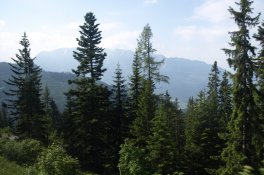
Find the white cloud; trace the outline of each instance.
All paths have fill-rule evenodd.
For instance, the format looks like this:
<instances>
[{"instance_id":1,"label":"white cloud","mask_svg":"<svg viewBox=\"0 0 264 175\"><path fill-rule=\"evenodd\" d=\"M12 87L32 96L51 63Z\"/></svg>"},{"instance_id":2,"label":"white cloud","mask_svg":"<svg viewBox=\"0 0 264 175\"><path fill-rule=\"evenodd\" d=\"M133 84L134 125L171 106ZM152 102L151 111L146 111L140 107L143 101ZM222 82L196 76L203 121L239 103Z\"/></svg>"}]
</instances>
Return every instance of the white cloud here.
<instances>
[{"instance_id":1,"label":"white cloud","mask_svg":"<svg viewBox=\"0 0 264 175\"><path fill-rule=\"evenodd\" d=\"M11 61L11 57L15 57L15 53L19 50L17 50L19 47L19 39L21 36L19 34L11 32L0 32L0 53L1 53L0 57L0 61L12 62Z\"/></svg>"},{"instance_id":2,"label":"white cloud","mask_svg":"<svg viewBox=\"0 0 264 175\"><path fill-rule=\"evenodd\" d=\"M184 40L190 41L193 40L197 40L209 43L213 42L217 40L221 40L227 36L228 36L228 32L231 31L235 30L235 26L234 25L226 26L213 25L209 26L203 26L189 25L185 26L177 26L173 33L174 36L180 38Z\"/></svg>"},{"instance_id":3,"label":"white cloud","mask_svg":"<svg viewBox=\"0 0 264 175\"><path fill-rule=\"evenodd\" d=\"M228 6L233 6L234 2L235 1L225 0L206 0L204 3L199 6L195 8L194 13L191 17L190 19L192 20L193 19L205 20L213 23L217 23L225 21L229 18L229 13L227 9L230 7Z\"/></svg>"},{"instance_id":4,"label":"white cloud","mask_svg":"<svg viewBox=\"0 0 264 175\"><path fill-rule=\"evenodd\" d=\"M7 23L3 20L0 20L0 29L4 27L6 24Z\"/></svg>"},{"instance_id":5,"label":"white cloud","mask_svg":"<svg viewBox=\"0 0 264 175\"><path fill-rule=\"evenodd\" d=\"M115 34L104 37L104 38L102 41L101 46L105 48L116 49L129 49L134 50L136 46L137 39L139 35L140 31L125 31Z\"/></svg>"},{"instance_id":6,"label":"white cloud","mask_svg":"<svg viewBox=\"0 0 264 175\"><path fill-rule=\"evenodd\" d=\"M103 32L110 32L114 30L120 29L122 25L120 22L104 22L106 23L101 23L99 27L99 29Z\"/></svg>"},{"instance_id":7,"label":"white cloud","mask_svg":"<svg viewBox=\"0 0 264 175\"><path fill-rule=\"evenodd\" d=\"M154 4L158 3L158 0L144 0L144 3L147 4Z\"/></svg>"}]
</instances>

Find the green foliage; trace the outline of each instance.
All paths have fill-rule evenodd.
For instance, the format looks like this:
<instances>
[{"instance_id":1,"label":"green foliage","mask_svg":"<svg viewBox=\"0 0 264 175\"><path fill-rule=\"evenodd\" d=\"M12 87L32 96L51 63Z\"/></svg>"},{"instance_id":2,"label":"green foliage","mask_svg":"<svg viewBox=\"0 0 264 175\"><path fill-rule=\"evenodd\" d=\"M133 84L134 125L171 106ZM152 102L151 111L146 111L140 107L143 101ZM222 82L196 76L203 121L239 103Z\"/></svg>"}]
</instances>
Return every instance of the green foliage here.
<instances>
[{"instance_id":1,"label":"green foliage","mask_svg":"<svg viewBox=\"0 0 264 175\"><path fill-rule=\"evenodd\" d=\"M231 32L231 41L230 43L231 49L224 49L225 53L227 54L230 67L233 67L235 72L233 76L233 109L231 118L228 124L228 131L224 136L227 145L222 152L221 158L226 164L219 169L219 174L236 174L241 169L244 163L256 168L260 165L259 147L263 147L263 120L259 117L255 96L255 91L256 87L253 82L253 78L255 73L254 58L255 60L255 47L252 46L250 40L250 33L249 29L254 27L258 24L259 14L255 17L251 17L253 12L251 6L254 1L246 0L240 0L237 4L239 8L236 10L230 6L229 11L238 27L238 31Z\"/></svg>"},{"instance_id":2,"label":"green foliage","mask_svg":"<svg viewBox=\"0 0 264 175\"><path fill-rule=\"evenodd\" d=\"M8 100L8 107L11 111L11 115L16 119L16 122L14 123L16 131L19 136L23 138L31 138L40 140L45 142L46 138L46 134L45 121L43 113L43 107L40 98L41 94L41 70L38 66L34 65L34 58L32 59L30 55L29 41L26 34L25 32L20 42L22 49L19 49L19 54L16 54L16 59L11 59L17 64L10 64L13 75L6 83L12 87L9 91L4 93L12 98Z\"/></svg>"},{"instance_id":3,"label":"green foliage","mask_svg":"<svg viewBox=\"0 0 264 175\"><path fill-rule=\"evenodd\" d=\"M169 78L170 77L165 76L160 74L159 69L162 64L164 64L164 60L159 61L155 61L154 57L153 55L156 50L152 47L151 39L153 36L149 23L146 26L145 25L138 41L138 51L139 56L142 61L143 75L144 79L151 81L166 82L168 82Z\"/></svg>"},{"instance_id":4,"label":"green foliage","mask_svg":"<svg viewBox=\"0 0 264 175\"><path fill-rule=\"evenodd\" d=\"M239 172L239 175L253 175L257 174L260 175L264 175L264 167L262 163L262 167L257 170L259 171L253 170L255 169L250 166L244 166L242 170L242 171Z\"/></svg>"},{"instance_id":5,"label":"green foliage","mask_svg":"<svg viewBox=\"0 0 264 175\"><path fill-rule=\"evenodd\" d=\"M53 144L43 151L37 161L37 168L40 172L41 175L76 175L80 174L78 160L73 158L66 153L64 149L60 146L55 144Z\"/></svg>"},{"instance_id":6,"label":"green foliage","mask_svg":"<svg viewBox=\"0 0 264 175\"><path fill-rule=\"evenodd\" d=\"M146 158L146 150L143 148L141 148L134 144L132 140L126 140L124 144L122 146L121 144L120 157L119 163L118 165L120 172L121 175L150 175L150 169L149 164Z\"/></svg>"},{"instance_id":7,"label":"green foliage","mask_svg":"<svg viewBox=\"0 0 264 175\"><path fill-rule=\"evenodd\" d=\"M79 64L73 72L76 76L76 78L68 82L72 85L72 87L67 94L67 107L64 119L64 126L70 126L68 127L64 127L63 135L66 145L66 147L70 154L78 158L83 169L97 173L104 173L116 170L116 165L113 163L116 158L114 155L116 148L112 148L115 141L110 133L113 131L111 127L113 123L110 109L110 93L106 86L98 84L98 83L106 69L103 68L103 62L106 56L104 49L98 46L100 43L102 38L94 14L90 12L86 14L84 18L85 20L84 24L80 26L80 37L77 39L78 43L77 51L74 51L73 55Z\"/></svg>"},{"instance_id":8,"label":"green foliage","mask_svg":"<svg viewBox=\"0 0 264 175\"><path fill-rule=\"evenodd\" d=\"M139 106L136 112L136 117L133 123L132 124L131 132L136 141L138 145L145 146L147 140L150 133L150 122L155 115L156 107L156 102L155 97L153 93L153 86L152 81L146 80L145 79L144 85L139 101Z\"/></svg>"},{"instance_id":9,"label":"green foliage","mask_svg":"<svg viewBox=\"0 0 264 175\"><path fill-rule=\"evenodd\" d=\"M164 103L159 108L156 115L155 116L151 121L151 132L147 142L148 156L147 154L148 160L151 164L152 168L155 173L166 174L170 174L176 170L177 163L178 164L180 164L180 162L176 162L176 158L177 154L177 149L176 144L177 142L175 141L176 137L175 132L175 127L171 124L175 121L172 120L173 116L173 110L172 105L170 101L170 97L168 96Z\"/></svg>"},{"instance_id":10,"label":"green foliage","mask_svg":"<svg viewBox=\"0 0 264 175\"><path fill-rule=\"evenodd\" d=\"M14 161L18 164L23 165L33 165L35 162L39 154L43 148L40 143L39 141L31 139L26 139L21 141L5 139L1 139L0 142L0 154L7 159L11 161ZM15 136L10 136L13 137Z\"/></svg>"},{"instance_id":11,"label":"green foliage","mask_svg":"<svg viewBox=\"0 0 264 175\"><path fill-rule=\"evenodd\" d=\"M32 167L24 167L20 166L13 162L11 162L1 156L0 157L0 174L3 175L38 175L38 172Z\"/></svg>"},{"instance_id":12,"label":"green foliage","mask_svg":"<svg viewBox=\"0 0 264 175\"><path fill-rule=\"evenodd\" d=\"M139 103L140 94L142 89L143 83L142 78L143 80L142 74L141 76L142 70L142 61L139 55L139 48L137 48L135 52L132 67L133 74L130 76L129 88L130 92L130 114L133 120L136 116L136 111L138 107Z\"/></svg>"}]
</instances>

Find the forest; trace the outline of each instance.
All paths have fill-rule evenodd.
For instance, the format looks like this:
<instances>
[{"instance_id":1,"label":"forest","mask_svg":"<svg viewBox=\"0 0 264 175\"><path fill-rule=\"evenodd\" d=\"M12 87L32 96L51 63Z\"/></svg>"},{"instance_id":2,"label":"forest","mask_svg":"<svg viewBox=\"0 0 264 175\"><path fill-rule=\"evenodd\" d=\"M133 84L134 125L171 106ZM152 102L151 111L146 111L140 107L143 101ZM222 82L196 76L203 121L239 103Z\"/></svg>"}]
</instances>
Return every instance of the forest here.
<instances>
[{"instance_id":1,"label":"forest","mask_svg":"<svg viewBox=\"0 0 264 175\"><path fill-rule=\"evenodd\" d=\"M197 93L197 97L190 97L186 109L181 109L178 99L172 99L169 93L155 94L156 83L169 83L169 77L161 74L159 70L165 60L156 60L154 55L156 51L152 44L153 35L149 24L145 25L138 39L133 58L132 71L128 80L122 74L122 67L117 65L112 85L99 83L105 72L104 61L107 55L100 45L102 38L99 23L92 12L85 13L84 22L79 29L78 47L73 53L74 59L78 61L78 66L72 70L74 78L68 81L71 87L69 91L64 93L67 99L65 110L61 113L52 97L48 86L43 87L41 83L41 68L35 64L30 52L30 44L27 34L23 34L19 43L21 47L13 59L14 64L9 64L13 75L5 83L13 88L3 91L9 98L4 101L0 108L0 175L7 175L144 175L264 175L264 43L264 23L259 20L261 14L254 11L251 0L238 0L235 7L229 7L230 16L238 28L234 31L229 32L230 39L229 48L223 49L227 57L227 61L232 71L220 71L216 61L212 66L208 79L208 86ZM258 42L258 47L252 44Z\"/></svg>"}]
</instances>

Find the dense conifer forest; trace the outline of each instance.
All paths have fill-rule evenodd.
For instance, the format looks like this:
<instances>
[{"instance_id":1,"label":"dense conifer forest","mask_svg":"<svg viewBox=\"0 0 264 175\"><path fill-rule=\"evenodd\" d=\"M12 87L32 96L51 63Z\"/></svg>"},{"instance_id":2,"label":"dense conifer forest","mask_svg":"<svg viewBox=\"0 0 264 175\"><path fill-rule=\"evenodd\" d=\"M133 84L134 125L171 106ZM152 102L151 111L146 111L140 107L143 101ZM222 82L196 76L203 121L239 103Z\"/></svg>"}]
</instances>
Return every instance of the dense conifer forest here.
<instances>
[{"instance_id":1,"label":"dense conifer forest","mask_svg":"<svg viewBox=\"0 0 264 175\"><path fill-rule=\"evenodd\" d=\"M230 16L238 28L234 31L230 31L229 47L223 49L232 72L219 70L217 62L213 64L209 75L207 88L197 92L197 97L190 97L186 109L181 109L177 98L173 100L169 93L155 94L156 84L161 83L169 83L171 78L161 74L159 70L165 60L156 60L154 54L156 50L152 43L153 36L150 24L146 24L137 40L130 77L126 79L122 74L122 67L117 63L112 88L99 82L105 73L104 62L107 55L100 44L103 39L101 34L100 27L95 15L91 11L85 14L83 24L79 27L78 48L72 53L79 66L72 70L75 77L68 82L71 88L65 95L67 99L65 110L61 113L58 108L50 93L49 87L41 85L41 67L34 64L35 58L31 57L30 42L26 33L22 35L18 52L12 60L16 64L9 64L13 75L5 83L12 87L4 92L9 98L0 106L0 174L7 175L87 175L91 174L106 175L205 175L209 174L218 175L264 175L264 109L264 22L259 20L260 14L256 14L252 8L253 1L247 0L238 0L235 7L229 7ZM258 47L252 44L253 40L259 43Z\"/></svg>"}]
</instances>

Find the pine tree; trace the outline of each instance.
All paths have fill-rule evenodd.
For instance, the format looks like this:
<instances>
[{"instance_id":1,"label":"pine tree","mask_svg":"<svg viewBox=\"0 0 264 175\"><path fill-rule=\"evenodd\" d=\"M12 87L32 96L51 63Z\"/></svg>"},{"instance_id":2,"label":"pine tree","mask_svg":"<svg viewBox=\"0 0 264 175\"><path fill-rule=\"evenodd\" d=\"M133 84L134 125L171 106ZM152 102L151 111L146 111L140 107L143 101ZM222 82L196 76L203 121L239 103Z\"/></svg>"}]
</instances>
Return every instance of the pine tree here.
<instances>
[{"instance_id":1,"label":"pine tree","mask_svg":"<svg viewBox=\"0 0 264 175\"><path fill-rule=\"evenodd\" d=\"M143 78L141 74L142 72L142 61L139 54L139 48L137 48L135 52L133 61L132 68L133 73L132 74L130 77L129 87L130 93L130 100L129 98L130 104L130 114L131 122L135 119L136 115L136 111L138 107L140 94L142 90L142 86Z\"/></svg>"},{"instance_id":2,"label":"pine tree","mask_svg":"<svg viewBox=\"0 0 264 175\"><path fill-rule=\"evenodd\" d=\"M137 144L141 146L146 146L146 142L150 133L150 122L155 115L156 107L156 99L153 93L153 85L151 81L145 80L142 92L140 96L139 106L136 112L136 118L133 123L131 129L132 135L135 139Z\"/></svg>"},{"instance_id":3,"label":"pine tree","mask_svg":"<svg viewBox=\"0 0 264 175\"><path fill-rule=\"evenodd\" d=\"M16 54L16 59L11 58L16 64L10 64L13 75L6 83L12 87L8 92L4 92L11 98L8 101L8 107L11 111L11 115L15 118L16 122L14 123L16 130L17 134L22 138L32 138L44 141L46 140L46 133L45 122L46 124L45 118L43 114L43 105L40 100L41 92L41 70L38 66L34 65L34 59L36 58L31 58L30 53L30 43L25 32L20 43L23 49L19 49L19 54Z\"/></svg>"},{"instance_id":4,"label":"pine tree","mask_svg":"<svg viewBox=\"0 0 264 175\"><path fill-rule=\"evenodd\" d=\"M137 50L139 55L139 66L142 60L143 78L143 86L142 91L140 95L138 104L138 108L136 112L136 118L133 123L132 130L132 134L140 140L138 140L142 145L144 141L145 142L150 131L150 122L155 114L156 106L156 102L154 93L155 87L155 81L160 82L159 81L168 82L168 77L160 74L159 71L160 66L163 64L163 60L159 62L154 60L153 54L155 51L152 46L151 40L152 34L150 26L147 24L143 29L143 30L138 41L138 46Z\"/></svg>"},{"instance_id":5,"label":"pine tree","mask_svg":"<svg viewBox=\"0 0 264 175\"><path fill-rule=\"evenodd\" d=\"M168 93L165 93L165 99L161 103L157 111L155 117L151 121L151 131L149 138L147 142L148 156L148 160L150 161L152 168L155 173L162 174L173 174L176 170L176 166L179 166L180 162L176 162L177 151L176 142L175 137L176 139L176 132L174 123L176 118L174 111L175 110L170 97Z\"/></svg>"},{"instance_id":6,"label":"pine tree","mask_svg":"<svg viewBox=\"0 0 264 175\"><path fill-rule=\"evenodd\" d=\"M7 109L7 105L3 102L2 102L0 113L0 128L2 128L10 126L10 121L8 117Z\"/></svg>"},{"instance_id":7,"label":"pine tree","mask_svg":"<svg viewBox=\"0 0 264 175\"><path fill-rule=\"evenodd\" d=\"M53 132L59 132L59 131L61 128L61 118L60 113L56 104L52 97L51 97L49 89L47 86L45 86L42 99L44 107L44 112L46 116L46 120L48 121L47 126L48 124L47 128L49 128L50 135Z\"/></svg>"},{"instance_id":8,"label":"pine tree","mask_svg":"<svg viewBox=\"0 0 264 175\"><path fill-rule=\"evenodd\" d=\"M123 78L122 73L122 69L121 69L119 64L118 63L115 73L113 89L114 99L113 103L114 103L115 112L117 116L118 122L117 120L119 131L120 129L119 135L121 136L120 138L124 139L128 133L128 119L126 115L127 105L127 94L126 89L124 76Z\"/></svg>"},{"instance_id":9,"label":"pine tree","mask_svg":"<svg viewBox=\"0 0 264 175\"><path fill-rule=\"evenodd\" d=\"M223 74L221 84L220 82L219 95L219 114L221 117L221 123L220 127L222 130L222 132L226 132L228 122L230 119L232 112L232 88L228 78L228 73L225 71Z\"/></svg>"},{"instance_id":10,"label":"pine tree","mask_svg":"<svg viewBox=\"0 0 264 175\"><path fill-rule=\"evenodd\" d=\"M264 123L264 20L261 25L258 28L258 33L254 35L254 37L260 44L260 50L256 60L256 67L257 85L257 101L258 109L260 117L261 122ZM259 155L261 160L263 160L264 158L264 145L263 147L259 149L258 154ZM263 131L264 129L264 128L262 128ZM262 140L264 139L263 137ZM264 127L264 125L262 126Z\"/></svg>"},{"instance_id":11,"label":"pine tree","mask_svg":"<svg viewBox=\"0 0 264 175\"><path fill-rule=\"evenodd\" d=\"M193 100L193 98L189 99L186 115L185 128L185 154L186 158L185 159L185 173L188 174L207 174L207 171L204 169L205 167L204 161L209 159L208 158L204 153L203 147L205 146L204 143L206 143L203 137L208 138L203 135L206 131L206 129L204 125L205 123L204 119L208 116L207 106L206 95L205 91L200 91L196 100Z\"/></svg>"},{"instance_id":12,"label":"pine tree","mask_svg":"<svg viewBox=\"0 0 264 175\"><path fill-rule=\"evenodd\" d=\"M220 174L235 174L246 164L257 168L260 162L257 151L260 143L263 143L263 138L261 142L261 136L263 136L263 131L257 110L256 102L254 97L255 85L253 84L254 66L253 60L255 55L255 48L250 43L250 37L249 28L255 27L258 23L259 15L255 17L249 16L253 13L251 6L254 1L246 0L240 0L237 4L239 8L237 11L230 6L229 10L238 27L238 31L230 32L231 40L230 45L233 49L224 49L225 53L229 56L228 61L229 65L234 68L235 72L233 76L233 109L231 119L228 125L228 132L225 137L227 146L222 153L222 158L226 165L219 170Z\"/></svg>"},{"instance_id":13,"label":"pine tree","mask_svg":"<svg viewBox=\"0 0 264 175\"><path fill-rule=\"evenodd\" d=\"M207 172L211 174L215 174L216 168L217 170L220 165L219 166L219 162L217 159L220 155L222 147L223 147L223 141L218 135L221 130L220 128L221 124L221 120L222 116L220 116L219 107L219 89L220 85L219 74L220 73L217 64L216 60L212 67L211 72L209 75L207 98L204 110L206 111L206 115L204 115L202 119L201 117L203 132L202 130L201 139L201 143L203 155L203 164L204 168Z\"/></svg>"},{"instance_id":14,"label":"pine tree","mask_svg":"<svg viewBox=\"0 0 264 175\"><path fill-rule=\"evenodd\" d=\"M94 14L90 12L86 14L84 18L85 20L84 24L80 26L80 38L77 39L78 43L77 51L73 51L73 56L79 63L76 70L72 70L76 77L75 79L68 82L74 86L67 94L68 100L69 100L67 110L69 112L66 116L66 121L72 122L72 133L65 132L65 136L69 136L65 140L71 154L79 158L82 168L97 173L105 173L115 166L110 163L113 157L112 150L108 145L108 136L110 131L110 119L109 112L110 104L109 99L110 93L105 85L101 85L96 81L100 80L106 69L103 68L103 62L106 56L104 49L98 46L100 43L102 38Z\"/></svg>"},{"instance_id":15,"label":"pine tree","mask_svg":"<svg viewBox=\"0 0 264 175\"><path fill-rule=\"evenodd\" d=\"M120 67L119 62L115 71L113 90L113 106L114 112L113 116L114 118L112 124L111 123L113 130L113 141L115 146L114 147L116 154L116 163L118 163L119 157L120 146L128 136L129 132L129 122L127 114L127 95L125 81L124 77L122 75L122 70Z\"/></svg>"},{"instance_id":16,"label":"pine tree","mask_svg":"<svg viewBox=\"0 0 264 175\"><path fill-rule=\"evenodd\" d=\"M169 78L166 76L160 74L159 69L162 64L164 64L164 59L160 61L155 61L154 55L153 55L156 50L152 47L151 39L153 36L153 35L150 27L148 23L143 29L143 30L138 41L138 45L139 51L140 56L143 63L142 65L144 77L147 80L151 81L155 81L160 82L160 81L164 82L168 82Z\"/></svg>"}]
</instances>

